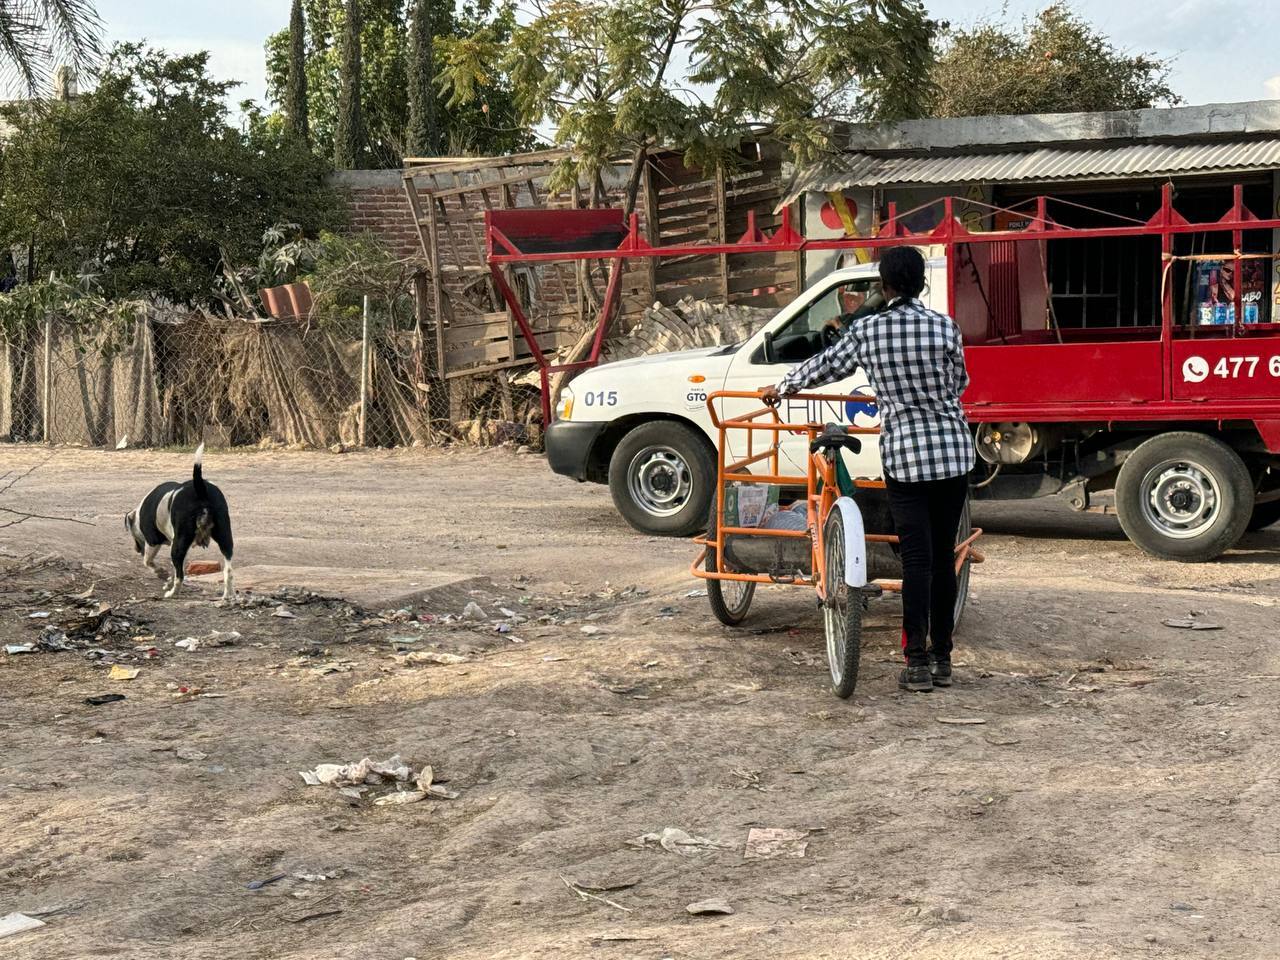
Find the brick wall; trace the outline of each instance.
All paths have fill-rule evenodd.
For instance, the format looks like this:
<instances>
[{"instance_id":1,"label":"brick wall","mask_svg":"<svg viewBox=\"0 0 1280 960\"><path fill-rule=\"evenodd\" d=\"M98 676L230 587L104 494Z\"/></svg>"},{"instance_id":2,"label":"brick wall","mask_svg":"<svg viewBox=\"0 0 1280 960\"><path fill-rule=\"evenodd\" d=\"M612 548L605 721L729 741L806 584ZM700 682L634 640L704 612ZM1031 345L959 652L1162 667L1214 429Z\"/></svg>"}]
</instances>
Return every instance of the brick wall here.
<instances>
[{"instance_id":1,"label":"brick wall","mask_svg":"<svg viewBox=\"0 0 1280 960\"><path fill-rule=\"evenodd\" d=\"M399 257L419 257L421 251L418 235L404 190L401 169L379 170L338 171L331 176L331 183L346 195L349 213L349 230L354 233L369 233L381 240Z\"/></svg>"}]
</instances>

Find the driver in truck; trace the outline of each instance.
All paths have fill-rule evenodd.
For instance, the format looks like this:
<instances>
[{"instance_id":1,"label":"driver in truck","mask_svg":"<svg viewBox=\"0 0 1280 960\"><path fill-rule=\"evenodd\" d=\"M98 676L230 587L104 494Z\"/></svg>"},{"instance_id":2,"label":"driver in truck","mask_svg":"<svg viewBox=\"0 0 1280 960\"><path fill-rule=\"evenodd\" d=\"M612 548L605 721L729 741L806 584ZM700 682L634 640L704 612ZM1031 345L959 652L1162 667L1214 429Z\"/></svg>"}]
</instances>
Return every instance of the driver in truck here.
<instances>
[{"instance_id":1,"label":"driver in truck","mask_svg":"<svg viewBox=\"0 0 1280 960\"><path fill-rule=\"evenodd\" d=\"M960 399L968 383L960 332L952 319L925 306L919 299L925 285L925 260L912 246L885 249L879 265L884 307L872 313L864 303L854 316L841 317L844 333L836 343L789 371L777 385L764 388L764 400L775 405L786 396L841 380L860 367L864 369L882 415L880 447L890 508L900 545L903 573L903 649L907 664L898 677L900 688L921 693L951 685L951 655L957 585L953 546L968 492L968 475L974 464L974 447Z\"/></svg>"}]
</instances>

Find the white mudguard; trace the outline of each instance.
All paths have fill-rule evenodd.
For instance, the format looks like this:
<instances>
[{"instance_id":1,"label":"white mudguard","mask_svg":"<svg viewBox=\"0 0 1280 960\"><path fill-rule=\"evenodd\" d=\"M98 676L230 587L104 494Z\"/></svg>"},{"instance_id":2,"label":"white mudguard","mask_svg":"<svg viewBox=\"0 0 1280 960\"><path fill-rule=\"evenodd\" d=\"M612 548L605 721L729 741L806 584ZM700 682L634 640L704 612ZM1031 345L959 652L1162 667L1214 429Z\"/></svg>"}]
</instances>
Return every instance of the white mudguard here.
<instances>
[{"instance_id":1,"label":"white mudguard","mask_svg":"<svg viewBox=\"0 0 1280 960\"><path fill-rule=\"evenodd\" d=\"M839 512L844 527L846 551L845 564L845 579L848 586L858 588L864 587L867 583L867 566L865 529L861 512L856 503L850 497L840 497L835 503L832 509Z\"/></svg>"}]
</instances>

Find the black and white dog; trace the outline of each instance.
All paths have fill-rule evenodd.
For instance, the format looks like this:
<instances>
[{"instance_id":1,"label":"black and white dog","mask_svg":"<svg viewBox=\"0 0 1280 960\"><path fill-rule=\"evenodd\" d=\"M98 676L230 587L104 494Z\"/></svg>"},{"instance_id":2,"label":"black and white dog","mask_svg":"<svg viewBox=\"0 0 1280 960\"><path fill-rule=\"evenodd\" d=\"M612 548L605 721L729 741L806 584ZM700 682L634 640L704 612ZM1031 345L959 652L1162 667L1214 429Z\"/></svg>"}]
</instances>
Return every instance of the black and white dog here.
<instances>
[{"instance_id":1,"label":"black and white dog","mask_svg":"<svg viewBox=\"0 0 1280 960\"><path fill-rule=\"evenodd\" d=\"M173 597L184 580L187 554L193 543L207 548L211 539L217 544L223 558L223 600L234 598L232 566L233 540L227 504L221 491L202 477L203 444L196 450L192 480L181 484L170 481L159 484L144 497L138 508L125 516L125 527L132 536L138 553L142 555L144 564L161 576L154 563L156 555L163 545L171 544L172 578L166 587L165 598Z\"/></svg>"}]
</instances>

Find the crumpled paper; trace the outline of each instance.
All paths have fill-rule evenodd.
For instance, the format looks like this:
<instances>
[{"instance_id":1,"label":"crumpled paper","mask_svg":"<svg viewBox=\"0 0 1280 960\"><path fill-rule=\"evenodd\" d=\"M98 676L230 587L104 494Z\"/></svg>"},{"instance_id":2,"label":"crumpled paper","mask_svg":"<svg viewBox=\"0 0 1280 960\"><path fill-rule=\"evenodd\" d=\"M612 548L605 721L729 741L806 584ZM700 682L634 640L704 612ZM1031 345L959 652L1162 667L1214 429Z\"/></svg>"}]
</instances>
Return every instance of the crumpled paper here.
<instances>
[{"instance_id":1,"label":"crumpled paper","mask_svg":"<svg viewBox=\"0 0 1280 960\"><path fill-rule=\"evenodd\" d=\"M644 848L655 844L668 851L684 856L696 856L717 848L725 848L729 845L703 837L690 834L678 828L666 827L662 831L648 833L627 842L631 846Z\"/></svg>"}]
</instances>

